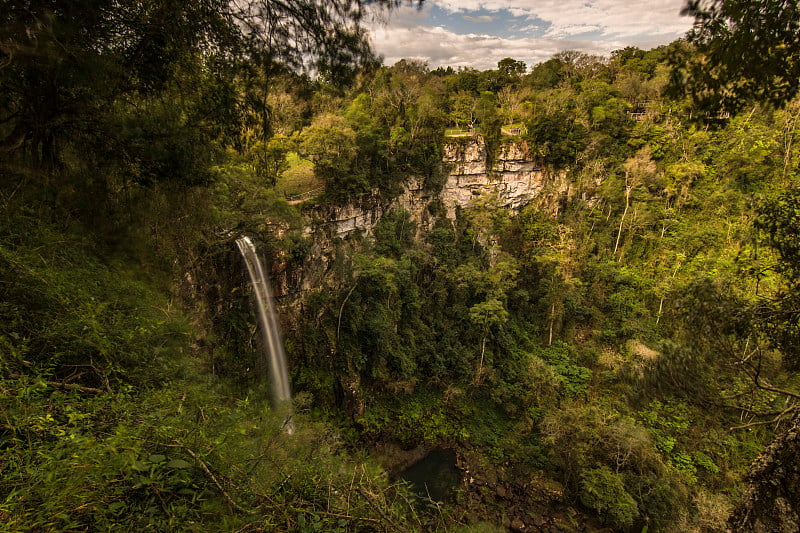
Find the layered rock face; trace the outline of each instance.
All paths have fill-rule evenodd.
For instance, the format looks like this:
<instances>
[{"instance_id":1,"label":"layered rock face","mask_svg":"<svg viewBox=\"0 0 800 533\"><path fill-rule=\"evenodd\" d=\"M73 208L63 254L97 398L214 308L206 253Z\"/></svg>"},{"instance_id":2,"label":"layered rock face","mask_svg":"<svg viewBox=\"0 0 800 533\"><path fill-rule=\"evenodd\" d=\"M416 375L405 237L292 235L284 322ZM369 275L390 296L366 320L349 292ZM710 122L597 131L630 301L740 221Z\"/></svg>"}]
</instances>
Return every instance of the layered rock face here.
<instances>
[{"instance_id":1,"label":"layered rock face","mask_svg":"<svg viewBox=\"0 0 800 533\"><path fill-rule=\"evenodd\" d=\"M521 141L504 143L495 154L493 168L487 168L487 157L484 139L479 136L455 139L443 146L443 162L446 179L441 190L436 193L426 189L424 179L411 177L404 182L402 193L391 201L387 201L376 191L343 206L327 206L316 208L306 213L310 220L305 231L312 241L311 250L301 272L290 281L284 272L279 277L278 293L301 295L325 286L328 279L334 240L361 234L370 235L384 214L396 208L401 208L408 212L421 236L431 230L435 221L430 208L435 204L440 215L443 207L448 218L455 220L457 209L469 207L474 200L485 193L496 194L498 205L517 211L531 202L544 211L556 212L561 202L570 192L566 174L546 169L531 157L526 143Z\"/></svg>"},{"instance_id":2,"label":"layered rock face","mask_svg":"<svg viewBox=\"0 0 800 533\"><path fill-rule=\"evenodd\" d=\"M532 160L529 155L527 145L522 142L503 144L497 154L492 168L487 168L487 156L484 140L480 137L474 137L469 142L451 143L444 146L444 162L449 168L448 177L441 194L441 198L450 218L454 218L456 206L467 207L474 197L486 192L496 192L499 200L504 207L518 210L543 192L548 182L544 168Z\"/></svg>"},{"instance_id":3,"label":"layered rock face","mask_svg":"<svg viewBox=\"0 0 800 533\"><path fill-rule=\"evenodd\" d=\"M370 234L385 211L398 207L405 209L421 230L429 229L433 222L426 210L430 202L438 198L445 208L449 218L454 219L457 208L466 208L477 197L484 193L496 193L500 204L515 211L534 200L540 201L545 209L552 209L558 199L568 192L568 184L564 175L550 173L530 157L527 145L523 142L504 143L496 154L492 168L487 168L487 155L483 137L476 136L444 144L443 162L447 178L441 191L437 195L426 191L422 179L411 178L405 182L402 194L390 204L384 204L377 192L345 206L329 208L316 214L317 223L328 227L331 237L345 237L357 231Z\"/></svg>"},{"instance_id":4,"label":"layered rock face","mask_svg":"<svg viewBox=\"0 0 800 533\"><path fill-rule=\"evenodd\" d=\"M748 486L744 500L733 514L729 522L730 531L737 532L768 533L792 533L800 531L800 461L800 418L796 418L789 429L775 440L754 463L748 476Z\"/></svg>"}]
</instances>

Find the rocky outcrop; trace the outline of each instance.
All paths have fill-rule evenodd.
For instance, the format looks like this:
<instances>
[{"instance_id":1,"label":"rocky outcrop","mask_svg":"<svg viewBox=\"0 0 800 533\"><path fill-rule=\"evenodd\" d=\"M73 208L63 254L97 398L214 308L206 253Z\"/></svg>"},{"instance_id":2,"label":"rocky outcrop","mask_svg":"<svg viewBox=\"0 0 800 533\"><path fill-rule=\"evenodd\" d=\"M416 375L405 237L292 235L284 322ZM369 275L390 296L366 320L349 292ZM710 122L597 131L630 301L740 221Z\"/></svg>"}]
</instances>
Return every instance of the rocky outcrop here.
<instances>
[{"instance_id":1,"label":"rocky outcrop","mask_svg":"<svg viewBox=\"0 0 800 533\"><path fill-rule=\"evenodd\" d=\"M383 214L385 208L378 193L374 193L342 206L328 206L313 213L316 222L313 226L327 226L328 232L331 237L345 237L357 231L371 233ZM312 232L313 227L309 227L307 231Z\"/></svg>"},{"instance_id":2,"label":"rocky outcrop","mask_svg":"<svg viewBox=\"0 0 800 533\"><path fill-rule=\"evenodd\" d=\"M444 147L444 163L449 166L448 178L440 195L449 217L454 218L456 207L467 207L474 197L486 192L495 192L502 206L515 210L519 209L547 191L558 195L567 193L567 185L563 175L550 175L543 166L533 160L530 156L527 144L523 142L504 143L495 157L492 168L487 168L487 157L485 144L482 137L474 137L465 142L448 143Z\"/></svg>"},{"instance_id":3,"label":"rocky outcrop","mask_svg":"<svg viewBox=\"0 0 800 533\"><path fill-rule=\"evenodd\" d=\"M729 522L730 531L737 532L768 533L794 533L800 531L800 445L800 416L787 431L779 436L761 455L754 463L748 476L748 486L743 503L735 510Z\"/></svg>"},{"instance_id":4,"label":"rocky outcrop","mask_svg":"<svg viewBox=\"0 0 800 533\"><path fill-rule=\"evenodd\" d=\"M502 144L491 168L487 168L486 146L482 137L475 136L448 143L443 146L443 162L446 167L446 179L442 190L437 194L425 189L423 180L411 177L403 185L403 191L392 203L384 204L378 191L343 206L327 207L312 214L316 227L325 226L329 236L343 238L356 232L371 233L385 211L399 206L408 211L420 230L430 229L433 223L427 209L432 200L439 199L444 207L449 218L454 219L458 208L468 207L474 199L484 193L496 193L501 206L517 210L535 200L548 210L556 210L558 202L569 193L568 183L564 174L549 171L531 158L526 142L519 141Z\"/></svg>"}]
</instances>

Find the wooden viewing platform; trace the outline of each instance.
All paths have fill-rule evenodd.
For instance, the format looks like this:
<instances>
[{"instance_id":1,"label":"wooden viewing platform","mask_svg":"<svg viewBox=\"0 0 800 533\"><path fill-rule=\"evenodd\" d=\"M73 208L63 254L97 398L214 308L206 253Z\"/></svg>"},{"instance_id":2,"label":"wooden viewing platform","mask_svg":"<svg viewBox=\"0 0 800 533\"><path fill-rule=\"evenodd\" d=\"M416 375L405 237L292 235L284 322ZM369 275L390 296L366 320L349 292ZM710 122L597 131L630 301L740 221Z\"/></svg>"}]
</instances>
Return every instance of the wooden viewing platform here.
<instances>
[{"instance_id":1,"label":"wooden viewing platform","mask_svg":"<svg viewBox=\"0 0 800 533\"><path fill-rule=\"evenodd\" d=\"M313 190L302 193L296 194L284 194L284 196L290 205L296 205L306 201L318 195L320 192L324 190L324 187L320 187Z\"/></svg>"},{"instance_id":2,"label":"wooden viewing platform","mask_svg":"<svg viewBox=\"0 0 800 533\"><path fill-rule=\"evenodd\" d=\"M483 134L479 126L471 129L457 128L447 128L445 131L445 137L468 137ZM502 134L510 136L518 136L527 133L527 129L523 126L507 126L501 127Z\"/></svg>"}]
</instances>

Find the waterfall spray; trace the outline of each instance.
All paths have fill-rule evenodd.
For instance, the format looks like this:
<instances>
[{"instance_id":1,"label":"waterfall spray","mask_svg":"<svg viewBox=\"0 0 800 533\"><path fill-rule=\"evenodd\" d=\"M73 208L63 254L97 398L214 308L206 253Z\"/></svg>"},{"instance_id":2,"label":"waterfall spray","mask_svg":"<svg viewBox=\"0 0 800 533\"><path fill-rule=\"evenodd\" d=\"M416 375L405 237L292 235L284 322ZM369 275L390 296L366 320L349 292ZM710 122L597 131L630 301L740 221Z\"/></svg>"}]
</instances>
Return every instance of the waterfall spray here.
<instances>
[{"instance_id":1,"label":"waterfall spray","mask_svg":"<svg viewBox=\"0 0 800 533\"><path fill-rule=\"evenodd\" d=\"M291 417L290 404L291 396L285 352L269 283L265 271L256 251L255 246L248 236L242 236L235 241L246 264L252 286L254 291L260 326L264 343L264 347L269 364L273 398L277 408L290 410L286 416L285 426L291 434Z\"/></svg>"}]
</instances>

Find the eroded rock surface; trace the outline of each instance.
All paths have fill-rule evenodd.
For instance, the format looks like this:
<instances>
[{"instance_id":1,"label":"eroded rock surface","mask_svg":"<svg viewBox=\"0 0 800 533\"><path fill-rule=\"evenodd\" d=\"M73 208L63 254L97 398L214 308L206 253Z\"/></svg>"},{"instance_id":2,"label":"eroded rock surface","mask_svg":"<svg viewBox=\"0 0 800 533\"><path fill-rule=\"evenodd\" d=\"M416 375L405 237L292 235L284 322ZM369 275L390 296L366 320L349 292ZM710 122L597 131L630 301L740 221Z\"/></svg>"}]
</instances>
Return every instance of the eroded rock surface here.
<instances>
[{"instance_id":1,"label":"eroded rock surface","mask_svg":"<svg viewBox=\"0 0 800 533\"><path fill-rule=\"evenodd\" d=\"M378 191L343 206L327 207L316 213L317 224L327 227L329 236L343 238L355 232L371 233L385 211L399 207L406 210L422 232L431 228L433 221L427 209L432 200L440 199L450 219L454 219L457 208L467 208L476 197L486 193L496 193L499 205L516 211L536 199L544 209L554 210L559 199L568 194L568 183L564 174L550 172L531 158L526 143L520 141L503 144L496 155L492 168L487 168L487 155L483 138L477 136L444 145L443 162L446 166L446 179L442 190L437 194L426 190L423 180L411 177L403 185L403 192L392 202L387 204L382 201Z\"/></svg>"},{"instance_id":2,"label":"eroded rock surface","mask_svg":"<svg viewBox=\"0 0 800 533\"><path fill-rule=\"evenodd\" d=\"M779 436L761 455L754 463L748 476L748 486L743 503L734 512L729 522L730 531L737 532L770 533L795 533L800 531L800 416L787 431Z\"/></svg>"}]
</instances>

